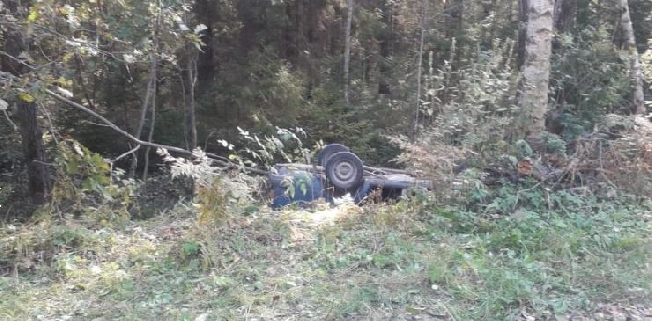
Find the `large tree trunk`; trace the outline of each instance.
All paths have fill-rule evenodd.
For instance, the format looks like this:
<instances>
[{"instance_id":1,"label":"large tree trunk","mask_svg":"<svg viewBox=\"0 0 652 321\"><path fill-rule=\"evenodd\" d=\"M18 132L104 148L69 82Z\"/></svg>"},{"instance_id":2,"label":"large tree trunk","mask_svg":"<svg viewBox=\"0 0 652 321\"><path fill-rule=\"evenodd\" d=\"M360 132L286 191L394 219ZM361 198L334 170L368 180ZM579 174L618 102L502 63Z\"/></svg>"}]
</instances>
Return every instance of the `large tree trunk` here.
<instances>
[{"instance_id":1,"label":"large tree trunk","mask_svg":"<svg viewBox=\"0 0 652 321\"><path fill-rule=\"evenodd\" d=\"M348 7L347 22L345 30L345 41L344 64L344 96L345 102L348 107L349 103L349 66L351 43L351 28L353 13L353 0L348 0Z\"/></svg>"},{"instance_id":2,"label":"large tree trunk","mask_svg":"<svg viewBox=\"0 0 652 321\"><path fill-rule=\"evenodd\" d=\"M51 178L47 167L46 156L41 129L40 129L37 116L37 106L36 102L30 101L17 97L16 101L17 111L20 121L21 136L23 151L28 168L28 190L34 204L41 205L49 200L51 188ZM14 75L19 76L29 71L29 68L16 58L24 51L29 51L27 41L24 36L25 32L18 24L6 26L3 33L4 43L4 50L8 56L2 56L2 70L10 72ZM4 0L3 3L10 13L17 16L27 12L18 12L21 8L18 1ZM29 7L29 0L21 3L23 9Z\"/></svg>"},{"instance_id":3,"label":"large tree trunk","mask_svg":"<svg viewBox=\"0 0 652 321\"><path fill-rule=\"evenodd\" d=\"M535 135L545 130L545 115L547 111L549 72L550 67L551 45L553 30L553 16L554 4L553 0L528 0L527 17L528 21L526 31L525 59L522 72L523 76L519 97L519 105L525 116L525 130L527 135Z\"/></svg>"},{"instance_id":4,"label":"large tree trunk","mask_svg":"<svg viewBox=\"0 0 652 321\"><path fill-rule=\"evenodd\" d=\"M621 20L622 28L626 41L625 47L629 51L630 67L630 77L633 84L633 93L636 114L645 114L646 110L644 104L643 77L640 64L633 27L629 11L628 0L621 0L621 8L622 16Z\"/></svg>"}]
</instances>

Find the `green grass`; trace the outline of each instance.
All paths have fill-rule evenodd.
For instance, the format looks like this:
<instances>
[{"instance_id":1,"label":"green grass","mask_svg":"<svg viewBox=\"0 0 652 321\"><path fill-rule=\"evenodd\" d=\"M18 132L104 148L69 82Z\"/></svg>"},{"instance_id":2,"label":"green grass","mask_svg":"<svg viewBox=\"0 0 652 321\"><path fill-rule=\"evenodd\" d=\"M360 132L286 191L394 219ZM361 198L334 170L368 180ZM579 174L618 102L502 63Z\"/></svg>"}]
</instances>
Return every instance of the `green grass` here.
<instances>
[{"instance_id":1,"label":"green grass","mask_svg":"<svg viewBox=\"0 0 652 321\"><path fill-rule=\"evenodd\" d=\"M652 243L650 237L651 215L642 208L623 201L606 203L570 198L574 203L556 206L522 204L511 212L497 215L487 212L480 214L452 207L444 208L429 203L405 202L393 206L345 207L330 212L329 219L317 219L320 213L297 212L263 212L255 217L234 218L221 227L198 226L194 214L180 212L133 223L124 230L90 230L71 221L66 224L51 222L15 227L4 226L0 235L0 260L3 276L0 281L0 319L17 320L35 319L114 320L238 320L242 319L327 320L408 319L477 320L518 320L527 315L539 319L555 317L559 320L577 315L591 316L606 309L610 311L652 302Z\"/></svg>"}]
</instances>

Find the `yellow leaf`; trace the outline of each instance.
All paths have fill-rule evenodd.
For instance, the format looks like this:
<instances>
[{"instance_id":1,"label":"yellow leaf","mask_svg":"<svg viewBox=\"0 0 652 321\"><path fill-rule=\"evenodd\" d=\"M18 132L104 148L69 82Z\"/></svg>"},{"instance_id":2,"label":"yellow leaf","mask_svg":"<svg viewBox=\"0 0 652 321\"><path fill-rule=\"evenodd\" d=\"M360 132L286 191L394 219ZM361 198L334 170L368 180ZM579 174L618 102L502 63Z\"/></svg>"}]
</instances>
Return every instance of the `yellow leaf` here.
<instances>
[{"instance_id":1,"label":"yellow leaf","mask_svg":"<svg viewBox=\"0 0 652 321\"><path fill-rule=\"evenodd\" d=\"M75 54L71 52L67 52L69 53L64 54L62 58L63 62L66 62L71 59L74 55Z\"/></svg>"},{"instance_id":2,"label":"yellow leaf","mask_svg":"<svg viewBox=\"0 0 652 321\"><path fill-rule=\"evenodd\" d=\"M28 16L28 21L31 22L35 22L38 17L38 9L35 7L30 7L30 12Z\"/></svg>"},{"instance_id":3,"label":"yellow leaf","mask_svg":"<svg viewBox=\"0 0 652 321\"><path fill-rule=\"evenodd\" d=\"M18 94L18 97L21 101L29 103L35 102L35 98L31 94L23 92L22 92Z\"/></svg>"},{"instance_id":4,"label":"yellow leaf","mask_svg":"<svg viewBox=\"0 0 652 321\"><path fill-rule=\"evenodd\" d=\"M234 154L230 154L228 158L230 159L228 160L235 161L239 159L239 157L238 156Z\"/></svg>"}]
</instances>

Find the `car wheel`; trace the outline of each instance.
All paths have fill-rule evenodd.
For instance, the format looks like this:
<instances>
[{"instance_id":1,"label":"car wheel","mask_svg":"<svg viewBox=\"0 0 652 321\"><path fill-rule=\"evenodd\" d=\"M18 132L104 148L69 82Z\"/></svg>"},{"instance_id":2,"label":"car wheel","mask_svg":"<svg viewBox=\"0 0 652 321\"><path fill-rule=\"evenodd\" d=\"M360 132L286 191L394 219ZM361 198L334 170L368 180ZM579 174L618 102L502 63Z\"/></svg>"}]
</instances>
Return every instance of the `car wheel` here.
<instances>
[{"instance_id":1,"label":"car wheel","mask_svg":"<svg viewBox=\"0 0 652 321\"><path fill-rule=\"evenodd\" d=\"M361 186L364 180L363 177L363 163L355 154L347 152L340 152L332 155L326 163L325 168L326 177L335 188L347 191L354 191Z\"/></svg>"},{"instance_id":2,"label":"car wheel","mask_svg":"<svg viewBox=\"0 0 652 321\"><path fill-rule=\"evenodd\" d=\"M318 154L318 164L319 166L323 166L327 163L331 156L337 153L344 152L350 152L349 148L343 145L339 144L331 144L324 146L324 147Z\"/></svg>"}]
</instances>

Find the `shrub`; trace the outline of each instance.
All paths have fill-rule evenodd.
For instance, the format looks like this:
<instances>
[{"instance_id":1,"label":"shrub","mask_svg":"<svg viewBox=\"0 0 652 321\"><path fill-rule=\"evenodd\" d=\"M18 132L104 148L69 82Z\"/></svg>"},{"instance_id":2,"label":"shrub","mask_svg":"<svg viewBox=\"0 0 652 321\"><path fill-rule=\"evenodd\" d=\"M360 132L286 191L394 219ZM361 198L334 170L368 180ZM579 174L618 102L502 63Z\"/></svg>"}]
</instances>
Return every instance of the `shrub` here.
<instances>
[{"instance_id":1,"label":"shrub","mask_svg":"<svg viewBox=\"0 0 652 321\"><path fill-rule=\"evenodd\" d=\"M123 178L124 172L119 169L112 171L110 162L74 140L70 139L57 144L55 157L56 175L52 190L52 200L48 207L51 213L64 217L71 214L77 217L90 220L92 224L99 224L103 226L112 225L124 225L131 216L130 210L134 208L133 197L139 185L133 180Z\"/></svg>"}]
</instances>

